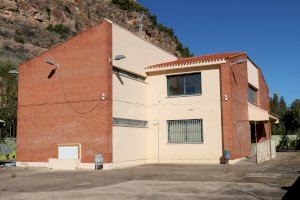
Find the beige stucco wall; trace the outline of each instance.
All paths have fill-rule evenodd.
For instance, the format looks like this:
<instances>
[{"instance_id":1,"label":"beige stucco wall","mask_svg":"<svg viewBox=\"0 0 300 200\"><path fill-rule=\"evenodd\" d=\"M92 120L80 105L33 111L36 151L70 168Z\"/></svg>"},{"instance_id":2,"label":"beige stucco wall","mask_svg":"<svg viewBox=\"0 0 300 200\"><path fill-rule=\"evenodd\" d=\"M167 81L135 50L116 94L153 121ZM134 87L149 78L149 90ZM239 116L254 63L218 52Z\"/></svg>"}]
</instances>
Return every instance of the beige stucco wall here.
<instances>
[{"instance_id":1,"label":"beige stucco wall","mask_svg":"<svg viewBox=\"0 0 300 200\"><path fill-rule=\"evenodd\" d=\"M147 160L148 158L148 148L147 150L148 133L147 128L141 128L123 127L119 127L113 126L113 162L115 163L128 161L141 160Z\"/></svg>"},{"instance_id":2,"label":"beige stucco wall","mask_svg":"<svg viewBox=\"0 0 300 200\"><path fill-rule=\"evenodd\" d=\"M176 60L177 58L173 55L136 36L136 35L121 27L117 25L113 24L112 28L113 42L113 57L117 55L125 55L127 58L119 61L114 61L113 64L125 69L136 72L140 74L145 75L145 67L155 64L165 62Z\"/></svg>"},{"instance_id":3,"label":"beige stucco wall","mask_svg":"<svg viewBox=\"0 0 300 200\"><path fill-rule=\"evenodd\" d=\"M247 67L248 81L250 84L258 89L259 89L259 85L258 70L256 66L248 59L247 62Z\"/></svg>"},{"instance_id":4,"label":"beige stucco wall","mask_svg":"<svg viewBox=\"0 0 300 200\"><path fill-rule=\"evenodd\" d=\"M249 121L268 121L269 119L269 113L266 111L250 103L248 103L248 117Z\"/></svg>"},{"instance_id":5,"label":"beige stucco wall","mask_svg":"<svg viewBox=\"0 0 300 200\"><path fill-rule=\"evenodd\" d=\"M267 140L257 144L257 162L259 163L265 160L268 160L270 157L270 152L271 148L270 144L270 140Z\"/></svg>"},{"instance_id":6,"label":"beige stucco wall","mask_svg":"<svg viewBox=\"0 0 300 200\"><path fill-rule=\"evenodd\" d=\"M219 163L219 159L222 155L221 115L220 94L220 84L219 69L215 67L211 66L209 70L203 66L202 77L202 95L185 97L167 98L167 84L166 75L148 76L145 82L136 81L127 77L121 76L123 85L113 73L113 117L127 118L148 121L148 128L143 128L123 127L113 126L113 163L125 163L145 161L145 163L151 161L158 162L158 153L159 151L160 162L215 163ZM116 25L113 25L113 57L120 54L126 56L125 59L113 62L114 66L139 74L145 75L145 66L175 60L175 57L137 37L133 34ZM204 141L202 144L168 144L167 138L167 120L174 120L176 119L203 119ZM159 126L153 123L159 121Z\"/></svg>"},{"instance_id":7,"label":"beige stucco wall","mask_svg":"<svg viewBox=\"0 0 300 200\"><path fill-rule=\"evenodd\" d=\"M143 120L147 121L147 83L142 82L131 79L124 76L120 76L122 80L123 84L122 84L114 73L113 75L113 117L132 119ZM148 158L147 139L148 141L148 128L123 127L113 126L113 162L115 163L127 161L138 160L143 160Z\"/></svg>"},{"instance_id":8,"label":"beige stucco wall","mask_svg":"<svg viewBox=\"0 0 300 200\"><path fill-rule=\"evenodd\" d=\"M163 62L175 60L176 57L140 38L120 26L113 24L112 35L113 33L113 57L117 55L125 55L127 58L117 61L113 61L113 65L119 68L135 73L140 74L145 76L145 67L155 64ZM120 76L122 80L123 85L119 80L115 74L113 74L113 117L123 118L148 121L147 90L148 86L147 81L145 82L138 81L124 76ZM149 157L148 140L149 142L149 129L147 128L123 127L113 126L113 163L131 162L141 160L147 160Z\"/></svg>"},{"instance_id":9,"label":"beige stucco wall","mask_svg":"<svg viewBox=\"0 0 300 200\"><path fill-rule=\"evenodd\" d=\"M220 84L219 69L214 69L201 71L202 75L202 95L195 96L175 97L171 98L167 97L167 80L166 75L160 75L148 77L149 88L148 93L148 98L150 106L148 114L151 139L149 143L150 158L158 159L158 153L160 162L189 163L219 163L219 159L222 155L221 115L220 94ZM201 144L169 144L168 141L167 120L181 120L184 119L203 119L203 134L204 142ZM159 126L152 123L156 121L159 122ZM159 152L158 149L158 134L159 136Z\"/></svg>"}]
</instances>

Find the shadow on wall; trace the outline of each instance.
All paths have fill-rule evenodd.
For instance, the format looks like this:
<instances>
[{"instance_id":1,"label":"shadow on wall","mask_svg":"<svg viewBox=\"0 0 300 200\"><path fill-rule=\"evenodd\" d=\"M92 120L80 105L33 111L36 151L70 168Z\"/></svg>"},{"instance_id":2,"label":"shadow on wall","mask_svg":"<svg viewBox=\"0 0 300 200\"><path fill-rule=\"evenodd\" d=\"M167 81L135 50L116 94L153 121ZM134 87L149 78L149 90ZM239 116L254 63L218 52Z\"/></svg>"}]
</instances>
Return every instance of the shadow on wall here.
<instances>
[{"instance_id":1,"label":"shadow on wall","mask_svg":"<svg viewBox=\"0 0 300 200\"><path fill-rule=\"evenodd\" d=\"M283 200L295 199L299 198L300 194L300 177L299 175L297 179L292 186L288 187L282 187L282 189L287 190L287 192L283 198ZM299 174L299 171L298 172Z\"/></svg>"}]
</instances>

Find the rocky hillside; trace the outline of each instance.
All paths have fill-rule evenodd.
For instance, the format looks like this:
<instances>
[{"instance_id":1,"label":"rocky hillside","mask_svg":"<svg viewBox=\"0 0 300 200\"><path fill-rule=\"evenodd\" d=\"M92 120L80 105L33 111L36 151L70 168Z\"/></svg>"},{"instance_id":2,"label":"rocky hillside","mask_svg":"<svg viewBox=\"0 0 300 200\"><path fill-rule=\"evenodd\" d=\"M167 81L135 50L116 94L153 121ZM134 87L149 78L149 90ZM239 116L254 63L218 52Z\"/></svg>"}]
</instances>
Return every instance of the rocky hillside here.
<instances>
[{"instance_id":1,"label":"rocky hillside","mask_svg":"<svg viewBox=\"0 0 300 200\"><path fill-rule=\"evenodd\" d=\"M37 55L43 52L51 47L88 28L98 24L103 18L107 18L129 29L134 32L138 33L138 20L141 12L145 14L142 21L143 25L143 29L142 36L146 39L152 42L166 50L175 54L180 57L185 57L190 55L188 48L184 48L174 33L172 29L158 23L155 16L151 14L148 10L132 0L39 0L0 0L0 59L12 58L17 63Z\"/></svg>"}]
</instances>

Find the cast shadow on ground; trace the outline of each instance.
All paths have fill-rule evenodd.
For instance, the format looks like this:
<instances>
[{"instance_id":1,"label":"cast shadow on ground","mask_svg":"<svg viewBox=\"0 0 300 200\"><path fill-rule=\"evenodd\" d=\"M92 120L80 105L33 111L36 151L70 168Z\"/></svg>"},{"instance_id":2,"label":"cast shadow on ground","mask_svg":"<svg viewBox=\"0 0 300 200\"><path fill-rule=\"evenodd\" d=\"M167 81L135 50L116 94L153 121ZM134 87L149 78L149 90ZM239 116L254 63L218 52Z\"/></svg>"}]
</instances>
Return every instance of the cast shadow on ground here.
<instances>
[{"instance_id":1,"label":"cast shadow on ground","mask_svg":"<svg viewBox=\"0 0 300 200\"><path fill-rule=\"evenodd\" d=\"M297 179L292 186L288 187L282 187L282 189L287 190L287 192L283 198L281 199L285 200L296 199L300 197L300 177L299 175Z\"/></svg>"}]
</instances>

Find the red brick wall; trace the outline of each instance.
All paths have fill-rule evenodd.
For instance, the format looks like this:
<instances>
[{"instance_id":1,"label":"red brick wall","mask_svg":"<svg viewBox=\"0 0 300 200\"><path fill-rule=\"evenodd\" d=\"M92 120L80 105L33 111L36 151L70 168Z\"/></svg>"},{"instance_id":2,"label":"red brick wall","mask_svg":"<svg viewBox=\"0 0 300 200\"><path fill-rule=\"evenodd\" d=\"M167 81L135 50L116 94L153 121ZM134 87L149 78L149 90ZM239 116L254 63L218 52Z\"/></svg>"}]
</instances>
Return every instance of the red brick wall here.
<instances>
[{"instance_id":1,"label":"red brick wall","mask_svg":"<svg viewBox=\"0 0 300 200\"><path fill-rule=\"evenodd\" d=\"M222 106L223 142L224 150L230 150L232 159L243 157L250 154L251 150L251 142L250 125L248 119L248 103L247 105L248 98L248 88L247 67L246 63L239 64L235 64L237 59L242 57L247 58L247 55L237 57L233 58L227 61L227 63L221 66L221 82ZM226 102L224 99L225 93L228 97L228 100Z\"/></svg>"},{"instance_id":2,"label":"red brick wall","mask_svg":"<svg viewBox=\"0 0 300 200\"><path fill-rule=\"evenodd\" d=\"M81 144L81 162L86 163L94 162L94 157L96 153L103 153L105 163L112 162L112 105L110 100L112 97L112 68L109 59L112 55L112 26L109 22L104 22L99 25L50 50L38 57L20 66L19 71L18 127L17 134L17 161L22 162L48 162L48 158L57 158L57 144ZM44 62L47 57L60 64L59 68L52 78L48 79L48 74L55 67ZM109 99L104 101L99 101L102 93Z\"/></svg>"},{"instance_id":3,"label":"red brick wall","mask_svg":"<svg viewBox=\"0 0 300 200\"><path fill-rule=\"evenodd\" d=\"M260 108L269 112L270 112L269 95L269 90L262 73L261 69L258 70L259 74L259 88L258 92L259 106ZM271 123L269 122L268 122L264 123L264 124L266 135L266 139L270 139L271 133Z\"/></svg>"},{"instance_id":4,"label":"red brick wall","mask_svg":"<svg viewBox=\"0 0 300 200\"><path fill-rule=\"evenodd\" d=\"M232 67L231 81L232 97L232 105L233 125L234 129L233 133L234 137L234 149L233 158L237 158L244 157L250 155L251 151L251 134L250 125L248 119L248 82L247 63L241 63L243 64L233 64ZM246 55L245 55L231 59L231 63L236 63L237 58L242 58L247 59Z\"/></svg>"},{"instance_id":5,"label":"red brick wall","mask_svg":"<svg viewBox=\"0 0 300 200\"><path fill-rule=\"evenodd\" d=\"M243 58L247 59L247 55L244 55L230 59L226 63L221 66L221 84L222 106L222 119L223 141L223 150L230 150L232 159L240 158L246 156L250 155L251 151L251 132L250 125L248 119L248 86L247 63L237 64L229 64L232 63L236 63L237 58ZM269 111L269 93L268 88L262 74L261 70L259 68L259 79L258 102L260 108ZM269 139L270 137L270 130L271 126L269 122L265 122L264 126L266 133L266 138ZM226 102L224 99L225 93L228 97L228 100Z\"/></svg>"},{"instance_id":6,"label":"red brick wall","mask_svg":"<svg viewBox=\"0 0 300 200\"><path fill-rule=\"evenodd\" d=\"M259 106L262 109L268 111L270 111L269 98L269 90L267 85L262 74L262 72L259 68L258 72L259 74L259 88L258 92Z\"/></svg>"},{"instance_id":7,"label":"red brick wall","mask_svg":"<svg viewBox=\"0 0 300 200\"><path fill-rule=\"evenodd\" d=\"M229 150L232 154L234 144L233 133L233 129L232 108L232 101L230 97L232 96L231 86L230 82L231 78L231 70L228 62L227 64L222 64L220 70L221 93L221 97L222 101L221 100L222 119L222 123L223 143L223 150ZM228 98L227 102L225 99L224 99L226 94Z\"/></svg>"}]
</instances>

